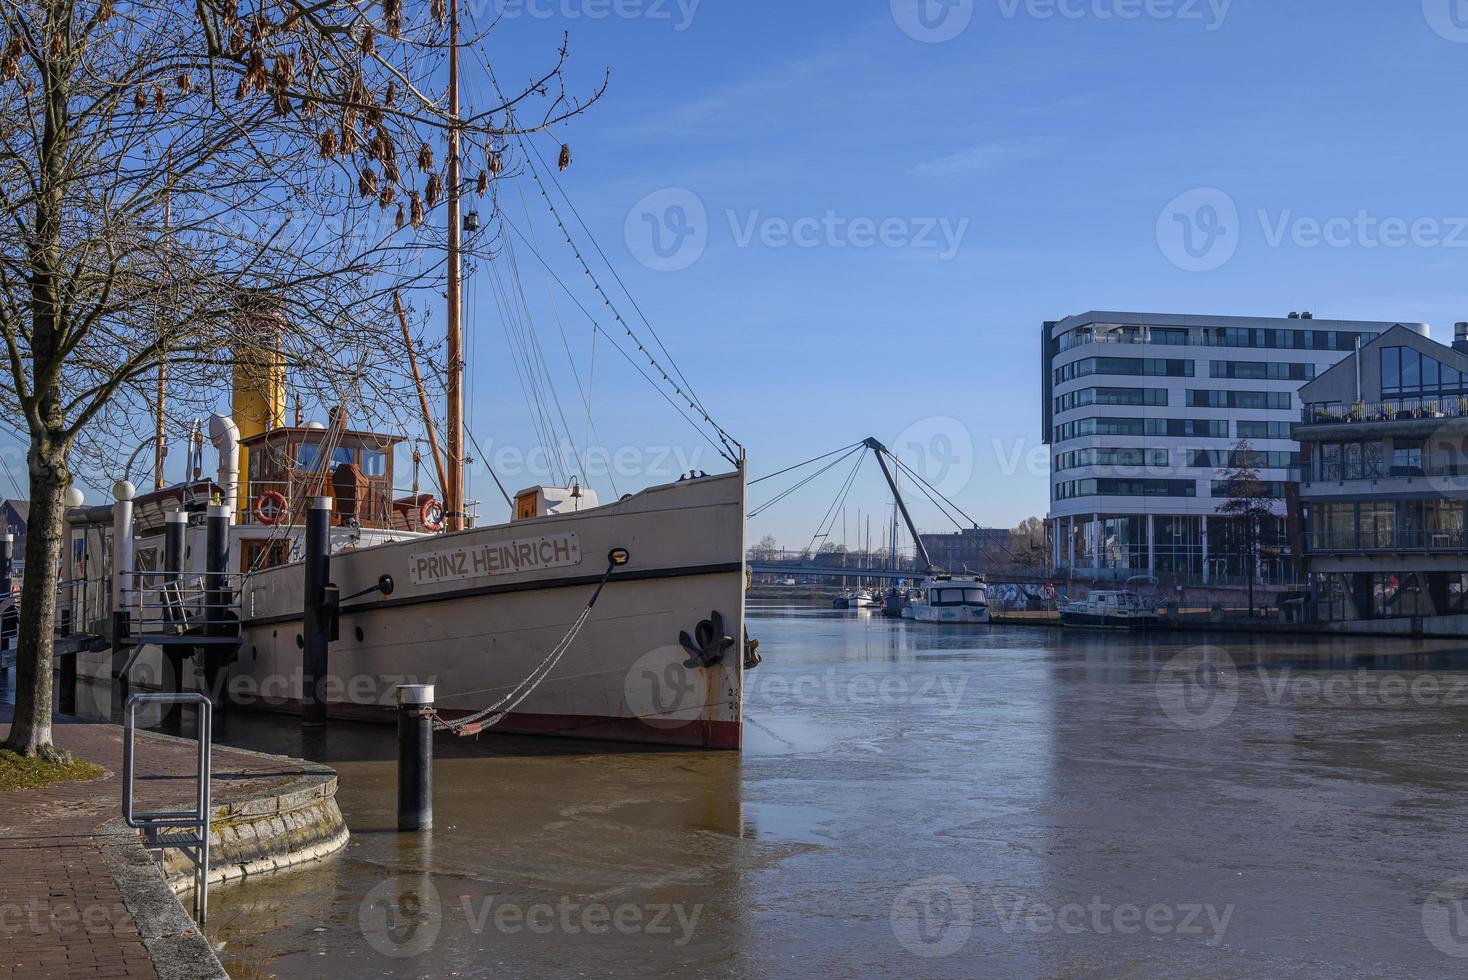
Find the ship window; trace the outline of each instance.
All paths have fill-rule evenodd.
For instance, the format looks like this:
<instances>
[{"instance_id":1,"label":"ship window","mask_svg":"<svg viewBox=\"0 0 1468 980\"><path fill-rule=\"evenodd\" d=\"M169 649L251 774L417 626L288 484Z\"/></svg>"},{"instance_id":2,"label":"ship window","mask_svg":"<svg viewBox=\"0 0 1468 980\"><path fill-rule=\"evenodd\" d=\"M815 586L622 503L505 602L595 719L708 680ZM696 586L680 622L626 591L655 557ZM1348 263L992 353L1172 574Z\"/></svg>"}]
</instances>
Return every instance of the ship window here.
<instances>
[{"instance_id":1,"label":"ship window","mask_svg":"<svg viewBox=\"0 0 1468 980\"><path fill-rule=\"evenodd\" d=\"M314 470L320 455L319 446L315 444L302 444L297 447L297 467L304 470Z\"/></svg>"},{"instance_id":2,"label":"ship window","mask_svg":"<svg viewBox=\"0 0 1468 980\"><path fill-rule=\"evenodd\" d=\"M364 475L370 477L381 477L386 475L386 452L374 450L363 450L361 468Z\"/></svg>"},{"instance_id":3,"label":"ship window","mask_svg":"<svg viewBox=\"0 0 1468 980\"><path fill-rule=\"evenodd\" d=\"M355 460L354 450L347 447L338 447L333 450L331 459L333 468L339 465L348 464L353 464Z\"/></svg>"}]
</instances>

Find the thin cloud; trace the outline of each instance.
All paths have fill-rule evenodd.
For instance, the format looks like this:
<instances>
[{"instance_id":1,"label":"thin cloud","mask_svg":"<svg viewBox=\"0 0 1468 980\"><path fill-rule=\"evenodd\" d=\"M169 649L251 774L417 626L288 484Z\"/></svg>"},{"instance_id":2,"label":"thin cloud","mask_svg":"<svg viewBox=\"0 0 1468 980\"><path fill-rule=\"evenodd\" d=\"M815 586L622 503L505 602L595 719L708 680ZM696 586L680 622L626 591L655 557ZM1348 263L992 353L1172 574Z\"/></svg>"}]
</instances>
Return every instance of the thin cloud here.
<instances>
[{"instance_id":1,"label":"thin cloud","mask_svg":"<svg viewBox=\"0 0 1468 980\"><path fill-rule=\"evenodd\" d=\"M741 108L769 101L773 97L785 94L811 80L832 73L850 64L852 55L845 51L835 51L804 57L758 73L747 79L727 85L699 98L662 110L657 117L624 129L624 135L644 137L684 137L691 132L724 130L723 120L730 113Z\"/></svg>"},{"instance_id":2,"label":"thin cloud","mask_svg":"<svg viewBox=\"0 0 1468 980\"><path fill-rule=\"evenodd\" d=\"M1002 139L992 140L969 147L949 155L915 165L908 171L911 175L921 177L977 176L994 172L1015 164L1051 153L1059 147L1060 140L1048 139Z\"/></svg>"}]
</instances>

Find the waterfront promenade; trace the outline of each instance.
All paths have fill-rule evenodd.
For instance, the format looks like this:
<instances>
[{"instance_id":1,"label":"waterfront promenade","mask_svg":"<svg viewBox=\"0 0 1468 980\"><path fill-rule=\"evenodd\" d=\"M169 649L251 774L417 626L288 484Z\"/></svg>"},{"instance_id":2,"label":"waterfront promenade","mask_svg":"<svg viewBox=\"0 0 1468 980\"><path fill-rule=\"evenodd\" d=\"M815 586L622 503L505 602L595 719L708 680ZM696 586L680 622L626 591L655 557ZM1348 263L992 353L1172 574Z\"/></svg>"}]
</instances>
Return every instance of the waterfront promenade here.
<instances>
[{"instance_id":1,"label":"waterfront promenade","mask_svg":"<svg viewBox=\"0 0 1468 980\"><path fill-rule=\"evenodd\" d=\"M55 729L55 744L107 770L103 777L86 783L66 782L37 789L0 791L0 978L143 977L207 977L224 975L213 952L131 834L119 834L103 826L120 816L122 728L58 716ZM137 749L135 794L142 809L187 805L192 800L195 750L191 741L141 733ZM281 787L320 769L295 760L215 747L213 755L213 793L216 806ZM12 708L0 704L0 738L8 732Z\"/></svg>"}]
</instances>

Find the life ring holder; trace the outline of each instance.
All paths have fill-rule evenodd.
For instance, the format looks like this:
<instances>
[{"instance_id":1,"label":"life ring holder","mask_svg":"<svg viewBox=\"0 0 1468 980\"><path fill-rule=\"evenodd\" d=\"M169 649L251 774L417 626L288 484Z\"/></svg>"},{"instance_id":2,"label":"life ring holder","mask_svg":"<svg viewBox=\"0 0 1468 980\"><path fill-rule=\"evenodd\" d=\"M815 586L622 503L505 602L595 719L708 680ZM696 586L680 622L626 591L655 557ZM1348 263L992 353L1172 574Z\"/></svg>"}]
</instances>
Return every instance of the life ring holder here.
<instances>
[{"instance_id":1,"label":"life ring holder","mask_svg":"<svg viewBox=\"0 0 1468 980\"><path fill-rule=\"evenodd\" d=\"M419 513L420 521L427 530L434 532L442 530L444 525L444 515L443 506L432 496L422 502Z\"/></svg>"},{"instance_id":2,"label":"life ring holder","mask_svg":"<svg viewBox=\"0 0 1468 980\"><path fill-rule=\"evenodd\" d=\"M267 526L276 526L285 515L288 508L288 502L285 496L278 491L270 490L261 494L254 503L254 515L259 522ZM273 504L273 511L268 508Z\"/></svg>"}]
</instances>

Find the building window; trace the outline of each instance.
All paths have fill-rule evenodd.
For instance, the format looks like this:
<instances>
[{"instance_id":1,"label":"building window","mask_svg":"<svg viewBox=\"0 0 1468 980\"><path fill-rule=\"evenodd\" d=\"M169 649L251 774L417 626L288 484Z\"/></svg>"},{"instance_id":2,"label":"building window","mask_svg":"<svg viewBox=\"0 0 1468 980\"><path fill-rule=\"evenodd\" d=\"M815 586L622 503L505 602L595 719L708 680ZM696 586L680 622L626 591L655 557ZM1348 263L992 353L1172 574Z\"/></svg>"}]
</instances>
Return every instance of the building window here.
<instances>
[{"instance_id":1,"label":"building window","mask_svg":"<svg viewBox=\"0 0 1468 980\"><path fill-rule=\"evenodd\" d=\"M1168 402L1168 392L1164 389L1122 388L1084 388L1055 397L1055 409L1057 413L1093 405L1114 406L1166 406Z\"/></svg>"},{"instance_id":2,"label":"building window","mask_svg":"<svg viewBox=\"0 0 1468 980\"><path fill-rule=\"evenodd\" d=\"M1059 500L1098 496L1135 497L1159 497L1190 498L1196 496L1196 482L1188 480L1098 478L1062 482L1055 485L1055 498Z\"/></svg>"},{"instance_id":3,"label":"building window","mask_svg":"<svg viewBox=\"0 0 1468 980\"><path fill-rule=\"evenodd\" d=\"M1246 391L1202 390L1190 389L1187 394L1187 403L1189 407L1242 409L1247 410L1288 410L1292 405L1293 394L1289 392L1267 391Z\"/></svg>"},{"instance_id":4,"label":"building window","mask_svg":"<svg viewBox=\"0 0 1468 980\"><path fill-rule=\"evenodd\" d=\"M1285 497L1285 484L1281 481L1260 481L1260 486L1269 496L1279 500ZM1229 498L1229 480L1214 480L1211 484L1211 496L1220 499Z\"/></svg>"},{"instance_id":5,"label":"building window","mask_svg":"<svg viewBox=\"0 0 1468 980\"><path fill-rule=\"evenodd\" d=\"M1386 347L1380 352L1381 382L1383 398L1406 398L1454 396L1468 392L1468 382L1461 371L1411 347Z\"/></svg>"},{"instance_id":6,"label":"building window","mask_svg":"<svg viewBox=\"0 0 1468 980\"><path fill-rule=\"evenodd\" d=\"M1265 361L1235 361L1215 360L1210 362L1210 377L1217 379L1304 381L1313 380L1317 371L1314 364Z\"/></svg>"},{"instance_id":7,"label":"building window","mask_svg":"<svg viewBox=\"0 0 1468 980\"><path fill-rule=\"evenodd\" d=\"M1423 462L1423 440L1412 440L1396 439L1392 455L1391 476L1396 477L1414 477L1424 475Z\"/></svg>"},{"instance_id":8,"label":"building window","mask_svg":"<svg viewBox=\"0 0 1468 980\"><path fill-rule=\"evenodd\" d=\"M1238 421L1236 425L1237 437L1241 439L1270 439L1291 440L1293 436L1291 422Z\"/></svg>"}]
</instances>

